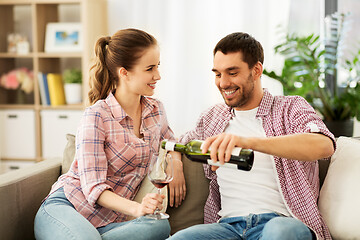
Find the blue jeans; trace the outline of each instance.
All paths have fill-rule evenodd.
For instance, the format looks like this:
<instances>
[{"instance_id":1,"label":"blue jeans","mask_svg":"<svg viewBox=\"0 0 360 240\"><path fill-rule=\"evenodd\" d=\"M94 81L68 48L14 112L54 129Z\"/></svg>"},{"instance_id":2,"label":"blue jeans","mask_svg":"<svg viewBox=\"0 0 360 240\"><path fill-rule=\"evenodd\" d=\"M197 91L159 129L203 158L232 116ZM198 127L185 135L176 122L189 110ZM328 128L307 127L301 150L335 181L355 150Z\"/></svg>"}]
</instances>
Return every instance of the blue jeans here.
<instances>
[{"instance_id":1,"label":"blue jeans","mask_svg":"<svg viewBox=\"0 0 360 240\"><path fill-rule=\"evenodd\" d=\"M301 221L294 218L282 216L276 213L257 214L253 214L243 217L224 218L217 223L196 225L180 231L168 239L175 240L196 240L194 239L202 240L204 239L209 240L229 239L227 240L244 239L251 240L255 239L278 240L312 240L312 231L303 223Z\"/></svg>"},{"instance_id":2,"label":"blue jeans","mask_svg":"<svg viewBox=\"0 0 360 240\"><path fill-rule=\"evenodd\" d=\"M141 217L128 222L114 223L109 224L103 227L96 228L85 218L81 214L75 210L74 206L67 199L62 188L60 188L44 201L37 213L35 218L34 229L36 239L40 240L45 239L56 239L97 240L104 239L108 240L119 239L155 239L153 240L166 239L170 233L170 226L168 220L155 220L144 217Z\"/></svg>"}]
</instances>

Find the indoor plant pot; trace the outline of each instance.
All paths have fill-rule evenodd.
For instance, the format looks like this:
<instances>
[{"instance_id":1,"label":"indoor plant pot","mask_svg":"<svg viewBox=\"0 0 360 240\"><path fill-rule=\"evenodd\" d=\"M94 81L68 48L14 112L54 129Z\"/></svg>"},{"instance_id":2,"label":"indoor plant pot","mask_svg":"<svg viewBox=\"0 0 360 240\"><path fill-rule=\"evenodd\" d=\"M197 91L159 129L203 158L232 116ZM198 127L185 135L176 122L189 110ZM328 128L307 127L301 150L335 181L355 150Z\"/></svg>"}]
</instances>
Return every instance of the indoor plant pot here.
<instances>
[{"instance_id":1,"label":"indoor plant pot","mask_svg":"<svg viewBox=\"0 0 360 240\"><path fill-rule=\"evenodd\" d=\"M69 69L65 70L63 74L66 103L69 104L77 104L82 102L82 75L80 70L75 68L73 69Z\"/></svg>"}]
</instances>

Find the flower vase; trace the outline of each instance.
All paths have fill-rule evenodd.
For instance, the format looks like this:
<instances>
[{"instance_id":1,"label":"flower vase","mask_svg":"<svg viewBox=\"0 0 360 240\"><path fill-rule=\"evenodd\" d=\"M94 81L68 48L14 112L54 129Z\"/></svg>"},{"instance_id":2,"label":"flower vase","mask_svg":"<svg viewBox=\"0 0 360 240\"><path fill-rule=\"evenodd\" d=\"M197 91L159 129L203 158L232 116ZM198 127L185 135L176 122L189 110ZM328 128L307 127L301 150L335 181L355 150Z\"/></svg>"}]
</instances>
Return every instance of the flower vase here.
<instances>
[{"instance_id":1,"label":"flower vase","mask_svg":"<svg viewBox=\"0 0 360 240\"><path fill-rule=\"evenodd\" d=\"M19 94L20 89L7 89L6 92L6 104L18 104Z\"/></svg>"},{"instance_id":2,"label":"flower vase","mask_svg":"<svg viewBox=\"0 0 360 240\"><path fill-rule=\"evenodd\" d=\"M17 88L17 93L16 100L15 104L26 104L26 96L24 91L23 91L19 88L18 90Z\"/></svg>"},{"instance_id":3,"label":"flower vase","mask_svg":"<svg viewBox=\"0 0 360 240\"><path fill-rule=\"evenodd\" d=\"M5 89L1 87L0 88L0 104L6 104L7 102L7 94L6 89Z\"/></svg>"},{"instance_id":4,"label":"flower vase","mask_svg":"<svg viewBox=\"0 0 360 240\"><path fill-rule=\"evenodd\" d=\"M34 98L33 93L28 93L30 94L25 93L24 91L19 88L17 89L7 89L6 92L6 96L7 96L6 100L6 104L33 104L34 102Z\"/></svg>"}]
</instances>

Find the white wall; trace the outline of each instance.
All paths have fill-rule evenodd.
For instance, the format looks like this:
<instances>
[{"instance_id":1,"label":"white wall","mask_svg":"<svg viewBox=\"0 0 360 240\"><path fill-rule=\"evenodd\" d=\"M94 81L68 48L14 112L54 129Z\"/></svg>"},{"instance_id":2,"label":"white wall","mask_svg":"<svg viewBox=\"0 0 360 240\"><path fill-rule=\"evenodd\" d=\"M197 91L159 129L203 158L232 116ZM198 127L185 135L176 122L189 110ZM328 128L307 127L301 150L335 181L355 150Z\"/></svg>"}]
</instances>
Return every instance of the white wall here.
<instances>
[{"instance_id":1,"label":"white wall","mask_svg":"<svg viewBox=\"0 0 360 240\"><path fill-rule=\"evenodd\" d=\"M170 124L176 135L180 135L194 127L199 114L214 103L223 101L214 83L214 77L211 71L212 65L212 51L217 42L227 34L237 31L248 32L261 42L265 51L265 67L272 69L281 69L282 61L281 57L273 55L273 48L280 38L277 29L278 24L287 27L290 0L255 0L251 1L243 0L162 0L108 0L108 15L110 35L120 29L131 27L142 29L154 35L159 40L161 51L161 65L160 69L162 77L155 96L164 103Z\"/></svg>"}]
</instances>

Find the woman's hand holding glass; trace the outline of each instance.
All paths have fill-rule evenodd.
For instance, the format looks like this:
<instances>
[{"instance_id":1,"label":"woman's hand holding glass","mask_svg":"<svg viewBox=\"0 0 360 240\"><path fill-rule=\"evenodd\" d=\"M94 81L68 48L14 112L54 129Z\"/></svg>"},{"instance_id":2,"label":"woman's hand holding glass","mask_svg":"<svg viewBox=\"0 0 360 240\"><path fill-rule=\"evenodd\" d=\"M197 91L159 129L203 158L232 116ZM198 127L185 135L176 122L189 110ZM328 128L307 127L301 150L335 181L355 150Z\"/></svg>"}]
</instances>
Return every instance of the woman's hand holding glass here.
<instances>
[{"instance_id":1,"label":"woman's hand holding glass","mask_svg":"<svg viewBox=\"0 0 360 240\"><path fill-rule=\"evenodd\" d=\"M138 205L136 215L135 213L135 217L138 217L150 214L153 214L156 209L162 210L163 208L163 201L165 197L164 195L160 195L156 193L149 193L145 195L145 196L142 200L142 202Z\"/></svg>"}]
</instances>

